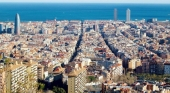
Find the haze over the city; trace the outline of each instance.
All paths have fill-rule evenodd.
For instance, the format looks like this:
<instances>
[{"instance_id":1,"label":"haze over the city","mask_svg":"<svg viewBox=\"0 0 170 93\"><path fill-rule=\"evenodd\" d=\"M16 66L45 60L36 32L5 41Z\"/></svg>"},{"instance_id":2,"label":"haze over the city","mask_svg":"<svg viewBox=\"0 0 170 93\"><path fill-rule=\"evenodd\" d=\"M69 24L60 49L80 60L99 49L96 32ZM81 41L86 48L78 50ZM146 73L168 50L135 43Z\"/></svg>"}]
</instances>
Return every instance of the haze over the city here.
<instances>
[{"instance_id":1,"label":"haze over the city","mask_svg":"<svg viewBox=\"0 0 170 93\"><path fill-rule=\"evenodd\" d=\"M170 3L170 0L106 0L108 1L104 0L23 0L25 1L21 0L14 0L16 1L12 0L0 0L0 2L37 2L35 3L39 2L44 3L48 2L48 3L52 2L61 3L159 3L157 4L162 3L166 3L164 4Z\"/></svg>"},{"instance_id":2,"label":"haze over the city","mask_svg":"<svg viewBox=\"0 0 170 93\"><path fill-rule=\"evenodd\" d=\"M0 93L170 93L170 0L0 0Z\"/></svg>"}]
</instances>

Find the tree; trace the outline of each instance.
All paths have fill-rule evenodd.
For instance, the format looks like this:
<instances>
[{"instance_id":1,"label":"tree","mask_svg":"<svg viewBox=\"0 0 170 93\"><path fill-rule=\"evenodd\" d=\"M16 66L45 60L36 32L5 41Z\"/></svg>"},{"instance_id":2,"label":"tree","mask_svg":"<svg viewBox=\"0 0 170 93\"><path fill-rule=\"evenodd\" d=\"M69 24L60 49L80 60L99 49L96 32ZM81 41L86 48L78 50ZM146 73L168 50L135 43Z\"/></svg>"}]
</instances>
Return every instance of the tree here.
<instances>
[{"instance_id":1,"label":"tree","mask_svg":"<svg viewBox=\"0 0 170 93\"><path fill-rule=\"evenodd\" d=\"M7 83L7 82L10 77L10 73L9 75L10 70L10 66L9 68L11 61L11 59L9 58L5 58L4 61L5 64L4 69L6 74L5 75L6 79L5 77L5 83ZM10 92L10 88L8 88L7 84L5 85L6 89L6 93L9 93ZM4 89L5 89L5 88L4 87Z\"/></svg>"},{"instance_id":2,"label":"tree","mask_svg":"<svg viewBox=\"0 0 170 93\"><path fill-rule=\"evenodd\" d=\"M24 90L24 93L35 93L33 92L37 91L38 87L38 85L37 81L35 77L37 77L32 73L27 73L29 74L25 75L25 80L23 81L19 81L18 83L19 87L17 91L17 93L23 93Z\"/></svg>"},{"instance_id":3,"label":"tree","mask_svg":"<svg viewBox=\"0 0 170 93\"><path fill-rule=\"evenodd\" d=\"M116 78L116 82L122 82L126 83L130 85L134 83L136 81L136 77L130 75L130 73L127 73L127 74L119 76Z\"/></svg>"},{"instance_id":4,"label":"tree","mask_svg":"<svg viewBox=\"0 0 170 93\"><path fill-rule=\"evenodd\" d=\"M41 83L38 83L38 90L43 91L44 87L45 89L45 84Z\"/></svg>"},{"instance_id":5,"label":"tree","mask_svg":"<svg viewBox=\"0 0 170 93\"><path fill-rule=\"evenodd\" d=\"M0 59L2 59L2 55L0 55Z\"/></svg>"},{"instance_id":6,"label":"tree","mask_svg":"<svg viewBox=\"0 0 170 93\"><path fill-rule=\"evenodd\" d=\"M3 62L7 65L9 65L11 61L11 59L9 58L5 58L5 62Z\"/></svg>"},{"instance_id":7,"label":"tree","mask_svg":"<svg viewBox=\"0 0 170 93\"><path fill-rule=\"evenodd\" d=\"M52 91L56 93L66 93L66 91L62 88L61 88L54 86Z\"/></svg>"},{"instance_id":8,"label":"tree","mask_svg":"<svg viewBox=\"0 0 170 93\"><path fill-rule=\"evenodd\" d=\"M87 79L88 82L92 82L96 81L96 78L93 76L88 76Z\"/></svg>"},{"instance_id":9,"label":"tree","mask_svg":"<svg viewBox=\"0 0 170 93\"><path fill-rule=\"evenodd\" d=\"M170 83L170 79L165 79L166 84L167 83Z\"/></svg>"},{"instance_id":10,"label":"tree","mask_svg":"<svg viewBox=\"0 0 170 93\"><path fill-rule=\"evenodd\" d=\"M154 74L142 73L144 74L140 74L136 75L139 77L137 78L143 78L144 80L148 80L161 81L165 81L163 80L169 76L167 75L158 75Z\"/></svg>"}]
</instances>

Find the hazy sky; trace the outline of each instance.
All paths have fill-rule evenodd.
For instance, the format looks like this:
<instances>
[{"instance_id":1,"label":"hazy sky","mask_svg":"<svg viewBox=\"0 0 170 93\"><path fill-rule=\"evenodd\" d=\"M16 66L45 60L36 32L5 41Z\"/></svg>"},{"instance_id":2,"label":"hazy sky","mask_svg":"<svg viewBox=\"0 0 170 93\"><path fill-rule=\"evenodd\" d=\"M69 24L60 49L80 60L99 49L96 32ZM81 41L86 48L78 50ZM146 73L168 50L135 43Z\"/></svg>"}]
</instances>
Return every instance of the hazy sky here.
<instances>
[{"instance_id":1,"label":"hazy sky","mask_svg":"<svg viewBox=\"0 0 170 93\"><path fill-rule=\"evenodd\" d=\"M54 2L59 3L57 2L62 3L169 3L170 5L170 0L0 0L0 2Z\"/></svg>"}]
</instances>

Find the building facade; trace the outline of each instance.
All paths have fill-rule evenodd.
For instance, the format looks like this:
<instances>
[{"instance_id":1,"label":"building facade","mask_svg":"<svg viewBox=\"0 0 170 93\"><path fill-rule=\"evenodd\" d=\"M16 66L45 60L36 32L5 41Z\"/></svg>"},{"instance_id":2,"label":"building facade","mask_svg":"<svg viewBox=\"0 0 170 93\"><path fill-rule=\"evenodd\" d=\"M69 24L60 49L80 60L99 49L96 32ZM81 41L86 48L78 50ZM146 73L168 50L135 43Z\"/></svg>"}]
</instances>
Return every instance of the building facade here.
<instances>
[{"instance_id":1,"label":"building facade","mask_svg":"<svg viewBox=\"0 0 170 93\"><path fill-rule=\"evenodd\" d=\"M128 62L128 67L129 69L133 69L133 70L142 65L141 62L141 60L139 59L131 59L129 63Z\"/></svg>"},{"instance_id":2,"label":"building facade","mask_svg":"<svg viewBox=\"0 0 170 93\"><path fill-rule=\"evenodd\" d=\"M127 9L126 12L126 21L129 22L130 20L131 13L130 9Z\"/></svg>"},{"instance_id":3,"label":"building facade","mask_svg":"<svg viewBox=\"0 0 170 93\"><path fill-rule=\"evenodd\" d=\"M39 79L43 80L44 78L44 66L40 65L38 65L37 74L38 75L38 79Z\"/></svg>"},{"instance_id":4,"label":"building facade","mask_svg":"<svg viewBox=\"0 0 170 93\"><path fill-rule=\"evenodd\" d=\"M170 63L166 62L165 64L164 62L164 74L170 74Z\"/></svg>"},{"instance_id":5,"label":"building facade","mask_svg":"<svg viewBox=\"0 0 170 93\"><path fill-rule=\"evenodd\" d=\"M5 68L2 72L1 70L0 76L1 80L0 78L0 86L4 86L2 87L0 87L0 91L3 87L3 92L1 93L15 93L19 92L23 93L27 91L32 91L30 92L34 93L36 92L37 76L37 66L36 62L32 62L32 61L26 63L22 62L18 63L17 61L12 63L15 63L13 64L9 64L6 69Z\"/></svg>"},{"instance_id":6,"label":"building facade","mask_svg":"<svg viewBox=\"0 0 170 93\"><path fill-rule=\"evenodd\" d=\"M149 73L152 74L163 75L164 73L164 63L162 62L150 62L149 65Z\"/></svg>"},{"instance_id":7,"label":"building facade","mask_svg":"<svg viewBox=\"0 0 170 93\"><path fill-rule=\"evenodd\" d=\"M117 63L113 65L110 70L111 72L111 77L115 77L120 76L123 74L123 68L122 64Z\"/></svg>"},{"instance_id":8,"label":"building facade","mask_svg":"<svg viewBox=\"0 0 170 93\"><path fill-rule=\"evenodd\" d=\"M115 7L114 12L114 21L117 21L117 9Z\"/></svg>"},{"instance_id":9,"label":"building facade","mask_svg":"<svg viewBox=\"0 0 170 93\"><path fill-rule=\"evenodd\" d=\"M6 76L4 69L0 69L0 93L6 93L6 89L5 91L6 87L5 80L5 74Z\"/></svg>"},{"instance_id":10,"label":"building facade","mask_svg":"<svg viewBox=\"0 0 170 93\"><path fill-rule=\"evenodd\" d=\"M87 72L85 68L78 68L80 69L75 69L71 71L68 75L68 93L83 93L86 88L85 89L86 78Z\"/></svg>"},{"instance_id":11,"label":"building facade","mask_svg":"<svg viewBox=\"0 0 170 93\"><path fill-rule=\"evenodd\" d=\"M3 33L3 24L0 24L0 34Z\"/></svg>"},{"instance_id":12,"label":"building facade","mask_svg":"<svg viewBox=\"0 0 170 93\"><path fill-rule=\"evenodd\" d=\"M7 69L6 78L5 82L6 80L6 93L14 93L18 92L19 89L20 91L19 87L20 89L20 85L23 81L24 82L26 75L26 66L22 64L18 64L18 62L15 62L15 64L10 64L9 69ZM23 91L22 88L21 91Z\"/></svg>"},{"instance_id":13,"label":"building facade","mask_svg":"<svg viewBox=\"0 0 170 93\"><path fill-rule=\"evenodd\" d=\"M16 14L15 19L15 33L16 35L20 35L20 19L19 14Z\"/></svg>"}]
</instances>

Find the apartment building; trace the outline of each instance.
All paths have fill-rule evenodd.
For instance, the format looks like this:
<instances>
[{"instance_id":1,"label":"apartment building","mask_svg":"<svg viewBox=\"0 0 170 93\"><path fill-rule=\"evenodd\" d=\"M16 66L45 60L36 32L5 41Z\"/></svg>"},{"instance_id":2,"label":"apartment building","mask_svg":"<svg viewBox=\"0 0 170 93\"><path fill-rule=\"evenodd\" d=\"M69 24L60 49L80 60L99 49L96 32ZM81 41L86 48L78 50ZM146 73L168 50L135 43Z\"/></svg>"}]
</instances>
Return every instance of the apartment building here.
<instances>
[{"instance_id":1,"label":"apartment building","mask_svg":"<svg viewBox=\"0 0 170 93\"><path fill-rule=\"evenodd\" d=\"M149 73L152 74L163 75L164 73L164 64L165 63L161 62L157 61L159 62L150 62L149 65Z\"/></svg>"},{"instance_id":2,"label":"apartment building","mask_svg":"<svg viewBox=\"0 0 170 93\"><path fill-rule=\"evenodd\" d=\"M1 70L0 75L0 90L2 89L3 92L1 93L13 93L22 92L26 92L26 90L28 91L32 91L32 93L36 93L35 92L36 87L35 86L37 82L37 66L36 62L34 62L30 61L25 63L26 62L19 62L19 64L16 60L16 62L13 62L7 66L4 70Z\"/></svg>"},{"instance_id":3,"label":"apartment building","mask_svg":"<svg viewBox=\"0 0 170 93\"><path fill-rule=\"evenodd\" d=\"M38 79L44 79L44 66L40 65L38 65L37 73L38 77Z\"/></svg>"},{"instance_id":4,"label":"apartment building","mask_svg":"<svg viewBox=\"0 0 170 93\"><path fill-rule=\"evenodd\" d=\"M164 74L170 74L170 63L169 62L165 62L164 65Z\"/></svg>"},{"instance_id":5,"label":"apartment building","mask_svg":"<svg viewBox=\"0 0 170 93\"><path fill-rule=\"evenodd\" d=\"M5 88L6 90L5 86L6 88L5 79L5 73L4 69L1 68L0 71L0 93L6 93L6 92Z\"/></svg>"},{"instance_id":6,"label":"apartment building","mask_svg":"<svg viewBox=\"0 0 170 93\"><path fill-rule=\"evenodd\" d=\"M85 68L81 67L77 68L76 68L71 71L68 75L68 93L83 93L86 88L85 89L86 77L87 73Z\"/></svg>"},{"instance_id":7,"label":"apartment building","mask_svg":"<svg viewBox=\"0 0 170 93\"><path fill-rule=\"evenodd\" d=\"M119 76L123 74L123 68L122 64L117 63L113 65L113 67L112 65L110 70L111 72L111 78L113 76L114 77Z\"/></svg>"},{"instance_id":8,"label":"apartment building","mask_svg":"<svg viewBox=\"0 0 170 93\"><path fill-rule=\"evenodd\" d=\"M38 79L37 75L38 77L37 72L37 67L38 69L37 64L38 66L37 62L33 62L32 60L27 61L29 62L24 62L24 66L25 64L27 68L26 69L27 78L26 76L25 79L26 80L28 81L26 83L29 85L27 86L29 89L30 90L26 89L27 90L30 92L35 93L36 91L37 79Z\"/></svg>"},{"instance_id":9,"label":"apartment building","mask_svg":"<svg viewBox=\"0 0 170 93\"><path fill-rule=\"evenodd\" d=\"M150 62L149 58L144 58L141 63L142 63L142 73L149 73L149 60Z\"/></svg>"},{"instance_id":10,"label":"apartment building","mask_svg":"<svg viewBox=\"0 0 170 93\"><path fill-rule=\"evenodd\" d=\"M128 68L131 69L135 69L140 66L142 65L141 62L141 60L139 59L131 59L129 63L128 64Z\"/></svg>"},{"instance_id":11,"label":"apartment building","mask_svg":"<svg viewBox=\"0 0 170 93\"><path fill-rule=\"evenodd\" d=\"M23 87L22 89L19 89L19 88L22 82L23 83L25 81L26 73L26 66L21 63L19 65L18 62L15 62L15 64L10 64L8 68L7 66L6 73L6 78L5 76L6 80L5 78L6 86L6 93L15 93L19 90L23 91Z\"/></svg>"}]
</instances>

